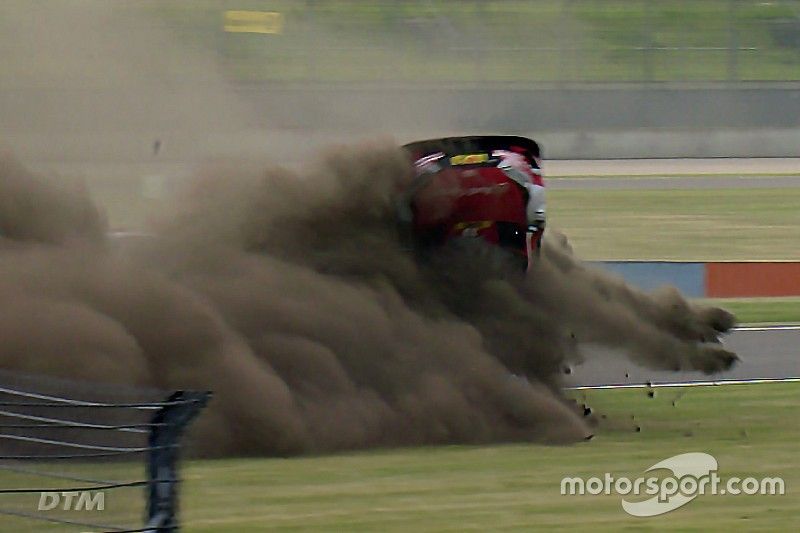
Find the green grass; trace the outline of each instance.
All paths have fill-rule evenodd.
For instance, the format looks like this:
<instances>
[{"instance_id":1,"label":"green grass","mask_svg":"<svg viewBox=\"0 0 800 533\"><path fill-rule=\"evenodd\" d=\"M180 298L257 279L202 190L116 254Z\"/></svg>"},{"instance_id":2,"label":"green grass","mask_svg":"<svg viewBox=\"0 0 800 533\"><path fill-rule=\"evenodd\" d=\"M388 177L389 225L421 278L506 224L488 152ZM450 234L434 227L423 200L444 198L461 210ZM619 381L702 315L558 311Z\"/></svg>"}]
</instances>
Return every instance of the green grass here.
<instances>
[{"instance_id":1,"label":"green grass","mask_svg":"<svg viewBox=\"0 0 800 533\"><path fill-rule=\"evenodd\" d=\"M150 6L151 13L172 27L186 43L217 53L232 79L243 81L355 81L378 80L401 81L499 81L532 82L572 81L795 80L800 79L800 62L794 36L798 17L788 0L773 2L743 1L732 11L728 0L661 0L655 3L638 0L553 0L464 2L457 0L385 2L362 2L350 0L322 0L315 2L291 2L284 0L163 0ZM283 12L286 21L281 35L227 34L222 31L222 13L229 8ZM732 56L728 48L742 48Z\"/></svg>"},{"instance_id":2,"label":"green grass","mask_svg":"<svg viewBox=\"0 0 800 533\"><path fill-rule=\"evenodd\" d=\"M578 256L587 260L800 260L800 240L797 235L800 224L800 188L782 189L644 190L548 190L548 214L550 227L564 232L569 238ZM159 202L142 198L140 180L119 180L112 182L97 180L89 184L94 198L108 213L111 228L141 228L163 208Z\"/></svg>"},{"instance_id":3,"label":"green grass","mask_svg":"<svg viewBox=\"0 0 800 533\"><path fill-rule=\"evenodd\" d=\"M548 223L568 235L578 257L594 260L618 259L667 260L743 260L800 259L798 232L800 225L800 188L781 189L653 190L550 190L548 198Z\"/></svg>"},{"instance_id":4,"label":"green grass","mask_svg":"<svg viewBox=\"0 0 800 533\"><path fill-rule=\"evenodd\" d=\"M294 459L241 459L187 462L184 469L183 506L188 532L296 531L528 531L539 528L604 531L663 529L682 531L750 529L790 531L796 526L800 464L796 451L800 428L795 419L800 384L772 384L684 389L658 389L652 399L642 390L591 391L574 395L604 415L594 441L562 447L521 444L402 449ZM562 476L602 476L604 472L634 478L659 460L690 451L704 451L717 457L721 478L783 476L788 490L785 496L704 496L667 515L646 519L629 518L621 509L619 496L560 496L559 489Z\"/></svg>"},{"instance_id":5,"label":"green grass","mask_svg":"<svg viewBox=\"0 0 800 533\"><path fill-rule=\"evenodd\" d=\"M633 2L625 0L608 0L598 3L578 2L576 10L580 19L588 23L591 32L610 50L606 55L634 69L639 68L642 74L659 81L725 79L777 79L798 74L797 50L789 46L782 33L792 31L787 23L797 17L790 2L768 2L746 1L733 4L727 0L676 0L653 2ZM655 47L659 50L638 52L629 49L636 46ZM734 57L727 48L732 46L742 48Z\"/></svg>"},{"instance_id":6,"label":"green grass","mask_svg":"<svg viewBox=\"0 0 800 533\"><path fill-rule=\"evenodd\" d=\"M757 298L735 299L706 299L701 301L722 307L734 313L742 324L755 323L773 323L777 324L796 323L800 322L800 298L794 297L784 298Z\"/></svg>"},{"instance_id":7,"label":"green grass","mask_svg":"<svg viewBox=\"0 0 800 533\"><path fill-rule=\"evenodd\" d=\"M147 503L142 487L118 487L104 491L103 511L68 508L64 510L65 500L60 497L59 505L49 510L37 511L40 501L40 492L0 494L0 510L20 513L35 514L48 519L59 519L106 525L122 526L132 528L140 524ZM43 473L87 479L96 479L119 483L146 479L144 455L140 455L125 462L105 462L97 461L90 463L65 460L34 464L29 461L15 462L4 461L3 466L37 471ZM67 490L71 488L96 486L90 482L46 477L3 469L0 472L0 489L50 489L56 492ZM53 531L79 531L79 528L71 528L46 522L14 517L0 514L0 533L37 533ZM53 501L50 496L43 501L52 505ZM98 492L92 490L92 497Z\"/></svg>"}]
</instances>

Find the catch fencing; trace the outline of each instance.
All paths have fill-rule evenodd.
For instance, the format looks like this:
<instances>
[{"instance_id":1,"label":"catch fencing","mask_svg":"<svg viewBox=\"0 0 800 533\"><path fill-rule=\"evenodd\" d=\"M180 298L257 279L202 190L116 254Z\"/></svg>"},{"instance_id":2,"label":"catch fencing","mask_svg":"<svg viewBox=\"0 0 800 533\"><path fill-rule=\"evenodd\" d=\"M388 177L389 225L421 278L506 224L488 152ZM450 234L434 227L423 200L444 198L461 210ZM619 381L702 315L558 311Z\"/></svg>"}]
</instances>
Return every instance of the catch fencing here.
<instances>
[{"instance_id":1,"label":"catch fencing","mask_svg":"<svg viewBox=\"0 0 800 533\"><path fill-rule=\"evenodd\" d=\"M158 399L159 391L136 390L0 372L0 509L4 531L47 531L53 528L81 531L150 532L176 531L180 525L177 512L179 479L178 466L181 436L189 423L205 406L211 396L209 392L178 391Z\"/></svg>"},{"instance_id":2,"label":"catch fencing","mask_svg":"<svg viewBox=\"0 0 800 533\"><path fill-rule=\"evenodd\" d=\"M216 49L231 78L238 81L339 82L377 81L436 82L618 82L800 80L800 1L776 0L768 3L754 0L443 0L366 1L312 0L289 2L276 0L245 4L253 10L224 1L188 2L161 0L153 13L172 26L190 44Z\"/></svg>"}]
</instances>

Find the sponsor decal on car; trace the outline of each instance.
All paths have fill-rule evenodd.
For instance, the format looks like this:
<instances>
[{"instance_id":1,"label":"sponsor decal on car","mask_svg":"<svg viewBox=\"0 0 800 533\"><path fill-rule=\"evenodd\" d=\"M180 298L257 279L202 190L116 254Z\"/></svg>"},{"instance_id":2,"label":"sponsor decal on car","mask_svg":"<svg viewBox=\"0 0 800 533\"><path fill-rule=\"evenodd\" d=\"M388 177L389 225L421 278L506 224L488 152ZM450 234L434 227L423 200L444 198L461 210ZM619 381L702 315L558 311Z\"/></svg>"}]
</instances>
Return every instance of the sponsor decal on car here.
<instances>
[{"instance_id":1,"label":"sponsor decal on car","mask_svg":"<svg viewBox=\"0 0 800 533\"><path fill-rule=\"evenodd\" d=\"M489 155L486 153L478 153L474 154L468 154L452 156L450 159L450 164L454 166L461 165L465 165L485 163L489 160Z\"/></svg>"}]
</instances>

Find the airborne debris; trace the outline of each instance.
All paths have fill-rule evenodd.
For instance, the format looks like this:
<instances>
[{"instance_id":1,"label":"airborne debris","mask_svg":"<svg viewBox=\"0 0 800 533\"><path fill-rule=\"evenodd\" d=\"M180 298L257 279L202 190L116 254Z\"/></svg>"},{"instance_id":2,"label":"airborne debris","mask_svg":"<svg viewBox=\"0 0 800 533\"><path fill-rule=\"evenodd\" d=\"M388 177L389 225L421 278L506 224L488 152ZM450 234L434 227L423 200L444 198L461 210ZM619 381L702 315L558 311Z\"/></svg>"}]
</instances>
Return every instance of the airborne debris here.
<instances>
[{"instance_id":1,"label":"airborne debris","mask_svg":"<svg viewBox=\"0 0 800 533\"><path fill-rule=\"evenodd\" d=\"M686 389L680 389L672 401L672 407L676 407L678 402L683 396L686 392Z\"/></svg>"}]
</instances>

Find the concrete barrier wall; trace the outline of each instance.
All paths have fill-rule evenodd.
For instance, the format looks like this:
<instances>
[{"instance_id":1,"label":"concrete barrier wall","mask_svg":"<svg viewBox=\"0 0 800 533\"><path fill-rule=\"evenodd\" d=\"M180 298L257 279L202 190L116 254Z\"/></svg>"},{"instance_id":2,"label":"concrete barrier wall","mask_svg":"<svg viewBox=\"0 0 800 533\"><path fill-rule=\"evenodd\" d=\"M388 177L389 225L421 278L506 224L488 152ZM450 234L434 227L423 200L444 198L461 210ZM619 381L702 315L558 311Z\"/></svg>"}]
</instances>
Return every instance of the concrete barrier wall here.
<instances>
[{"instance_id":1,"label":"concrete barrier wall","mask_svg":"<svg viewBox=\"0 0 800 533\"><path fill-rule=\"evenodd\" d=\"M640 288L647 290L653 290L666 285L674 286L687 296L697 298L705 296L705 288L704 277L705 267L704 263L649 262L601 262L600 264L603 268L621 276L628 282Z\"/></svg>"},{"instance_id":2,"label":"concrete barrier wall","mask_svg":"<svg viewBox=\"0 0 800 533\"><path fill-rule=\"evenodd\" d=\"M750 262L726 262L724 263L707 263L705 271L705 279L706 295L710 297L746 297L769 296L800 296L800 262L778 262L774 263Z\"/></svg>"},{"instance_id":3,"label":"concrete barrier wall","mask_svg":"<svg viewBox=\"0 0 800 533\"><path fill-rule=\"evenodd\" d=\"M545 159L595 159L689 157L800 157L800 83L724 84L693 86L662 84L592 84L569 86L387 87L383 86L258 84L221 88L211 85L190 86L176 82L147 90L93 87L71 88L41 86L12 89L0 87L0 144L28 160L85 160L146 161L152 158L152 142L157 138L164 142L159 158L191 159L212 154L295 152L297 146L307 147L314 138L333 138L335 142L387 133L402 142L448 134L497 133L530 135L541 142Z\"/></svg>"},{"instance_id":4,"label":"concrete barrier wall","mask_svg":"<svg viewBox=\"0 0 800 533\"><path fill-rule=\"evenodd\" d=\"M512 131L625 131L645 129L695 130L699 131L772 128L783 129L800 127L800 83L724 84L687 85L630 83L626 84L601 84L526 86L482 85L471 87L425 85L413 86L303 85L266 84L235 86L236 93L259 110L252 118L265 124L284 123L288 126L303 127L362 125L382 122L397 127L418 127L420 123L443 122L442 127Z\"/></svg>"},{"instance_id":5,"label":"concrete barrier wall","mask_svg":"<svg viewBox=\"0 0 800 533\"><path fill-rule=\"evenodd\" d=\"M236 87L236 93L253 107L252 126L294 130L379 131L392 133L400 140L412 140L420 135L432 136L460 132L492 132L530 135L542 142L546 159L645 158L678 157L797 157L800 144L800 83L664 84L631 83L533 86L510 86L442 87L421 85L417 87L291 85L269 84Z\"/></svg>"},{"instance_id":6,"label":"concrete barrier wall","mask_svg":"<svg viewBox=\"0 0 800 533\"><path fill-rule=\"evenodd\" d=\"M619 275L629 283L646 290L652 290L665 285L675 286L689 297L745 297L800 296L800 262L663 262L609 261L595 263L608 271Z\"/></svg>"}]
</instances>

